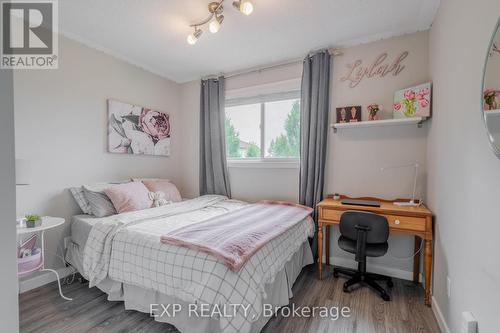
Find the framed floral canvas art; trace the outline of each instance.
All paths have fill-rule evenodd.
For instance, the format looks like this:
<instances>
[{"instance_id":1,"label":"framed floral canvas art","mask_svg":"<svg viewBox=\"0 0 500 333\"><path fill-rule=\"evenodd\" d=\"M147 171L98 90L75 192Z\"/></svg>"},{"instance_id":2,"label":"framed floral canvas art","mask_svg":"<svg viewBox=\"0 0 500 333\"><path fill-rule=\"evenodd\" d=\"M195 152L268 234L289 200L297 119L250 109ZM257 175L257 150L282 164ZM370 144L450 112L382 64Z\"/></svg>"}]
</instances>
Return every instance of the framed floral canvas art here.
<instances>
[{"instance_id":1,"label":"framed floral canvas art","mask_svg":"<svg viewBox=\"0 0 500 333\"><path fill-rule=\"evenodd\" d=\"M393 117L396 118L421 117L431 117L431 83L426 83L420 85L400 90L395 92L393 110Z\"/></svg>"},{"instance_id":2,"label":"framed floral canvas art","mask_svg":"<svg viewBox=\"0 0 500 333\"><path fill-rule=\"evenodd\" d=\"M112 153L169 156L170 152L171 139L170 136L171 128L169 114L148 108L113 100L108 100L108 151Z\"/></svg>"}]
</instances>

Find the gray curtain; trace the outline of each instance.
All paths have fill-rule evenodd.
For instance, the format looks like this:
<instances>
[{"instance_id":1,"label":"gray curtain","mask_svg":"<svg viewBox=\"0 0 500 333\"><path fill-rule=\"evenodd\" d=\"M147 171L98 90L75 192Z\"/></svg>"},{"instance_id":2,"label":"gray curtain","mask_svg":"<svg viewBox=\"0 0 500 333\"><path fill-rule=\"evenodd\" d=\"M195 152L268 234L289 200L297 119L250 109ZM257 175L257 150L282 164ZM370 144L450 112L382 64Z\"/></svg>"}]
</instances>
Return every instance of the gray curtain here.
<instances>
[{"instance_id":1,"label":"gray curtain","mask_svg":"<svg viewBox=\"0 0 500 333\"><path fill-rule=\"evenodd\" d=\"M300 161L299 202L304 205L314 208L322 200L324 185L324 172L326 160L327 137L329 125L328 122L329 109L330 73L330 54L325 50L307 56L304 60L301 88L301 140ZM313 252L316 254L317 246L317 235L315 235L312 245ZM314 216L316 222L316 209L313 218Z\"/></svg>"},{"instance_id":2,"label":"gray curtain","mask_svg":"<svg viewBox=\"0 0 500 333\"><path fill-rule=\"evenodd\" d=\"M225 132L225 84L224 77L220 77L216 79L201 80L200 111L200 195L213 194L225 195L231 198L231 193L229 181L226 157Z\"/></svg>"}]
</instances>

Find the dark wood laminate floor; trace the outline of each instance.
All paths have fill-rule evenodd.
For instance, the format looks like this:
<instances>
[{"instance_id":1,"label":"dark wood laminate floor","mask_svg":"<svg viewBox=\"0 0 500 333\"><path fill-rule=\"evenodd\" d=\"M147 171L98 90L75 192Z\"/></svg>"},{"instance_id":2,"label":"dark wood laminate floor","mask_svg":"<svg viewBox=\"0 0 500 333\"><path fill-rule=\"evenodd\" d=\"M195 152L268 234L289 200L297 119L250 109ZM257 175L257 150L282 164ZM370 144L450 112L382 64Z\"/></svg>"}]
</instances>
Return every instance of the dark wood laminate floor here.
<instances>
[{"instance_id":1,"label":"dark wood laminate floor","mask_svg":"<svg viewBox=\"0 0 500 333\"><path fill-rule=\"evenodd\" d=\"M270 320L262 332L269 333L300 333L304 332L315 333L387 333L440 332L431 309L423 305L423 290L421 286L416 286L412 282L395 279L391 302L384 302L377 295L367 288L362 288L348 294L342 292L343 278L334 279L331 274L331 269L327 269L327 275L323 281L317 280L314 266L305 267L293 288L294 297L291 301L298 306L349 306L353 314L348 318L340 318L336 321L326 318L286 318L278 316ZM80 284L77 280L71 285L63 287L66 296L75 298L70 303L60 298L55 283L31 291L20 296L20 329L21 333L34 332L40 333L119 332L178 332L173 326L156 322L146 314L134 311L126 311L122 302L111 302L106 300L106 295L96 288L89 289L87 284Z\"/></svg>"}]
</instances>

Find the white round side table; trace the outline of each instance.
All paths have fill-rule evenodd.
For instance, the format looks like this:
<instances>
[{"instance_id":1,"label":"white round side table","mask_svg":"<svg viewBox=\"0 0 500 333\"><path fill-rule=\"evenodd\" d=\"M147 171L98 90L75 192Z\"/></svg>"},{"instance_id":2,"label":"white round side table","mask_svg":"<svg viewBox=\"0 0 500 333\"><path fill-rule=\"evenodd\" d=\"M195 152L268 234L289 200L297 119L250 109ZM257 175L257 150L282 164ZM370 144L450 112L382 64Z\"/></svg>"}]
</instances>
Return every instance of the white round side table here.
<instances>
[{"instance_id":1,"label":"white round side table","mask_svg":"<svg viewBox=\"0 0 500 333\"><path fill-rule=\"evenodd\" d=\"M73 299L67 297L63 295L60 280L59 274L56 270L50 269L45 267L44 239L44 233L45 231L59 226L65 223L65 218L54 217L50 217L46 216L42 218L42 225L37 227L32 228L28 228L24 225L22 225L17 227L17 235L19 236L27 234L40 233L41 235L41 266L34 270L21 275L26 275L31 274L38 271L47 271L51 272L55 274L57 278L58 286L60 295L63 299L71 301Z\"/></svg>"}]
</instances>

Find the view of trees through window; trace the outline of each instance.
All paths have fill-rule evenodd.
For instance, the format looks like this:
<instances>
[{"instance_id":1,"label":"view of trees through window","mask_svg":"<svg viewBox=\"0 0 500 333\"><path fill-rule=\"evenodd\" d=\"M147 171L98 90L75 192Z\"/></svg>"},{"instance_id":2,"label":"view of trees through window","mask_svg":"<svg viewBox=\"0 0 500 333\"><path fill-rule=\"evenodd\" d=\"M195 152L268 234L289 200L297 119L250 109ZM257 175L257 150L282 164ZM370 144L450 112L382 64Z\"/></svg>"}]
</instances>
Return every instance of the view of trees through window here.
<instances>
[{"instance_id":1,"label":"view of trees through window","mask_svg":"<svg viewBox=\"0 0 500 333\"><path fill-rule=\"evenodd\" d=\"M225 129L227 157L231 159L260 158L298 158L300 149L300 100L298 98L233 106L226 107Z\"/></svg>"},{"instance_id":2,"label":"view of trees through window","mask_svg":"<svg viewBox=\"0 0 500 333\"><path fill-rule=\"evenodd\" d=\"M284 124L284 132L275 138L271 140L270 146L268 150L269 156L274 157L299 157L300 141L300 107L299 100L297 100L292 104L292 108L288 114Z\"/></svg>"}]
</instances>

